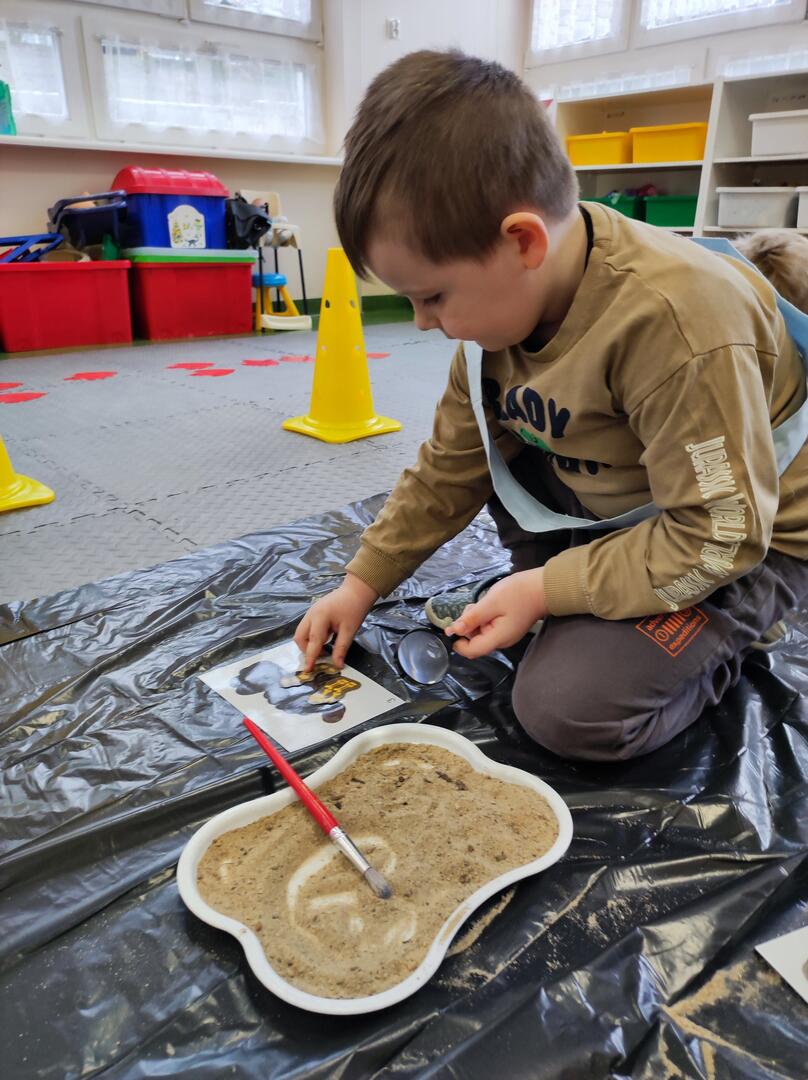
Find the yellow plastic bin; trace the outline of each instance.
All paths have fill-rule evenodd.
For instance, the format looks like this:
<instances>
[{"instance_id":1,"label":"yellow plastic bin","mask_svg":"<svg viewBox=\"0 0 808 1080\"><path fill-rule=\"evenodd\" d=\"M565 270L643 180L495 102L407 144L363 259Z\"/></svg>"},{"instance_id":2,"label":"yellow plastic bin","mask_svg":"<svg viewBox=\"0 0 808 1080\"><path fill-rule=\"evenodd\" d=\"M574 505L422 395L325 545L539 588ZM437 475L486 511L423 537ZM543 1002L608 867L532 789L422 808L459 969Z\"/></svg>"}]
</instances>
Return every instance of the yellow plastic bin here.
<instances>
[{"instance_id":1,"label":"yellow plastic bin","mask_svg":"<svg viewBox=\"0 0 808 1080\"><path fill-rule=\"evenodd\" d=\"M633 144L633 162L640 163L678 161L701 161L704 155L707 133L707 122L701 122L680 124L630 128Z\"/></svg>"},{"instance_id":2,"label":"yellow plastic bin","mask_svg":"<svg viewBox=\"0 0 808 1080\"><path fill-rule=\"evenodd\" d=\"M569 159L574 166L586 166L630 163L632 159L632 140L629 132L603 132L596 134L586 134L567 137L567 147Z\"/></svg>"}]
</instances>

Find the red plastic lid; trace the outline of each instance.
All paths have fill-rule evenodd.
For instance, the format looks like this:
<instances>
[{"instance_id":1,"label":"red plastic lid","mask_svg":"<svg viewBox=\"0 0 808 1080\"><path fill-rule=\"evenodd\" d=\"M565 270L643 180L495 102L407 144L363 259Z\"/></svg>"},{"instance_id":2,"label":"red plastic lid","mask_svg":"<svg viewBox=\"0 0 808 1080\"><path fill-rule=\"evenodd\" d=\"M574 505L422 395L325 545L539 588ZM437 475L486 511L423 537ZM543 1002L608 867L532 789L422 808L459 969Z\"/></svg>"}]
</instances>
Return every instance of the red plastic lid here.
<instances>
[{"instance_id":1,"label":"red plastic lid","mask_svg":"<svg viewBox=\"0 0 808 1080\"><path fill-rule=\"evenodd\" d=\"M229 192L215 176L208 172L198 172L129 166L120 170L113 180L111 190L123 190L130 194L142 193L155 194L174 194L229 197Z\"/></svg>"}]
</instances>

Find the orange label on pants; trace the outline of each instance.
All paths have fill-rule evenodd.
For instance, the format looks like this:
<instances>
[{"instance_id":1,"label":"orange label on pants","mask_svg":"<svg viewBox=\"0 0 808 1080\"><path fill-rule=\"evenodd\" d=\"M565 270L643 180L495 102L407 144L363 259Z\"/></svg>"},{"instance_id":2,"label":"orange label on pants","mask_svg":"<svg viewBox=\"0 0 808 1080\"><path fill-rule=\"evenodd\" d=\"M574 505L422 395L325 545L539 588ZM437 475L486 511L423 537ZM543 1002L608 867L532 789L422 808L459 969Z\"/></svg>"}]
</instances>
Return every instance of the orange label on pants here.
<instances>
[{"instance_id":1,"label":"orange label on pants","mask_svg":"<svg viewBox=\"0 0 808 1080\"><path fill-rule=\"evenodd\" d=\"M662 648L672 657L676 657L691 644L709 619L699 607L691 607L680 611L649 616L637 623L636 628Z\"/></svg>"}]
</instances>

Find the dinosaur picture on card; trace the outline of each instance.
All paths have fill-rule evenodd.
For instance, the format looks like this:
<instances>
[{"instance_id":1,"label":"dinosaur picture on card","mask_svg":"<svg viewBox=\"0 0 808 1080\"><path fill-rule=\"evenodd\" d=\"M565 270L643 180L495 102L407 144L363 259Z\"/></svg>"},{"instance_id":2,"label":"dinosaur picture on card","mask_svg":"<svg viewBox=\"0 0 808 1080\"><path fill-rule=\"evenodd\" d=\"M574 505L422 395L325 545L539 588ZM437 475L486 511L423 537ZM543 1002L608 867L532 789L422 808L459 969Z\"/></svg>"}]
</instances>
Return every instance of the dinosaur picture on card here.
<instances>
[{"instance_id":1,"label":"dinosaur picture on card","mask_svg":"<svg viewBox=\"0 0 808 1080\"><path fill-rule=\"evenodd\" d=\"M311 672L305 672L301 654L293 641L288 641L199 675L202 681L244 715L251 719L286 750L298 750L323 741L338 733L381 715L402 703L401 699L361 673L347 666L340 670L326 657L320 657Z\"/></svg>"}]
</instances>

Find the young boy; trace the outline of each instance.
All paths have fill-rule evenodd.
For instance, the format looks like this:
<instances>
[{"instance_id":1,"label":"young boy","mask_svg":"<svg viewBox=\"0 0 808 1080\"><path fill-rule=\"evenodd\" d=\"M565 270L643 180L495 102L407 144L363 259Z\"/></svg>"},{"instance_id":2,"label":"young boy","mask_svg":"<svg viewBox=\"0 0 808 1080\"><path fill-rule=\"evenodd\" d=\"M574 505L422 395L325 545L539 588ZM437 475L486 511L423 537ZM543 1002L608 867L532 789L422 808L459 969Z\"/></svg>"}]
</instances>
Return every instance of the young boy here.
<instances>
[{"instance_id":1,"label":"young boy","mask_svg":"<svg viewBox=\"0 0 808 1080\"><path fill-rule=\"evenodd\" d=\"M594 203L579 205L576 178L538 100L516 76L499 65L453 52L421 52L405 56L373 81L346 139L345 162L335 194L336 223L345 250L358 275L369 270L412 301L417 325L460 341L430 437L367 531L340 587L314 603L298 627L296 640L310 666L333 634L333 660L338 666L374 600L391 592L436 549L463 529L487 502L512 561L514 572L473 595L436 596L426 606L432 620L460 638L453 647L468 658L512 645L543 619L518 668L513 693L514 714L532 739L564 756L614 761L646 753L670 740L737 681L744 654L808 592L808 455L804 447L780 477L772 431L803 405L806 374L766 279L745 265ZM567 517L538 523L530 496ZM610 522L604 529L566 528L572 518ZM502 478L502 458L515 479Z\"/></svg>"}]
</instances>

